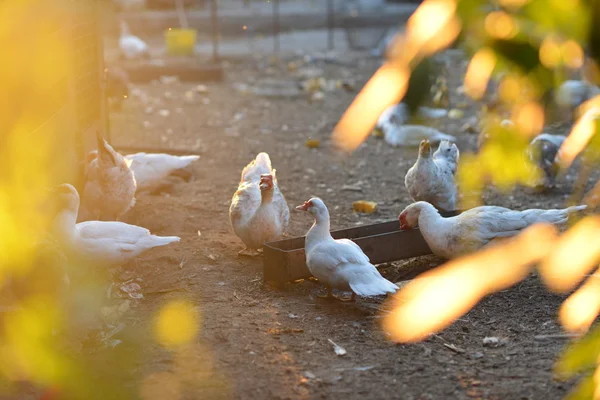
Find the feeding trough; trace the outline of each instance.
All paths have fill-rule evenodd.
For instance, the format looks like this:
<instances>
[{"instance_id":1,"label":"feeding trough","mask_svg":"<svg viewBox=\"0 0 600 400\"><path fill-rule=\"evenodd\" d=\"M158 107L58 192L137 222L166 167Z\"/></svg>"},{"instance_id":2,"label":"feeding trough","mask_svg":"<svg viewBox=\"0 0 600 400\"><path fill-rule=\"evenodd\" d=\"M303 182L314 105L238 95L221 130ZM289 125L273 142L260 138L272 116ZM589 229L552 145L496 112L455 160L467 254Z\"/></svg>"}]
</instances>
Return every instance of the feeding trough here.
<instances>
[{"instance_id":1,"label":"feeding trough","mask_svg":"<svg viewBox=\"0 0 600 400\"><path fill-rule=\"evenodd\" d=\"M381 223L332 231L331 235L335 239L347 238L353 240L364 252L374 265L431 254L431 250L418 229L401 231L398 220ZM263 246L264 264L264 281L279 286L292 282L308 278L312 276L306 265L304 243L305 245L305 236L267 243ZM404 279L410 279L430 267L413 271ZM460 211L441 213L446 217L457 215Z\"/></svg>"}]
</instances>

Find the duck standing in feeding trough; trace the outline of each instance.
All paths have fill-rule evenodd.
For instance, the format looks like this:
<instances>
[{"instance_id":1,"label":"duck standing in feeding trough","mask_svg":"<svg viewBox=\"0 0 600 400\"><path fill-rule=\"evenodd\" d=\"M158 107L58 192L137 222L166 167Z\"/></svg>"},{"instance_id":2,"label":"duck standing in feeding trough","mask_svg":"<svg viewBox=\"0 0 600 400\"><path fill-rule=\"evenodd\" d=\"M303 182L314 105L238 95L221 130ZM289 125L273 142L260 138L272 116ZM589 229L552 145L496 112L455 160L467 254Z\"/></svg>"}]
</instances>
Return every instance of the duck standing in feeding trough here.
<instances>
[{"instance_id":1,"label":"duck standing in feeding trough","mask_svg":"<svg viewBox=\"0 0 600 400\"><path fill-rule=\"evenodd\" d=\"M315 218L315 222L307 234L305 239L306 263L312 275L325 285L327 289L327 295L319 297L336 298L342 301L354 301L357 295L367 297L397 292L397 286L383 277L358 245L349 239L333 239L330 233L330 219L328 209L322 200L318 198L312 198L300 206L296 207L297 210L308 212ZM353 295L348 299L337 298L332 293L333 288L345 291L351 291Z\"/></svg>"}]
</instances>

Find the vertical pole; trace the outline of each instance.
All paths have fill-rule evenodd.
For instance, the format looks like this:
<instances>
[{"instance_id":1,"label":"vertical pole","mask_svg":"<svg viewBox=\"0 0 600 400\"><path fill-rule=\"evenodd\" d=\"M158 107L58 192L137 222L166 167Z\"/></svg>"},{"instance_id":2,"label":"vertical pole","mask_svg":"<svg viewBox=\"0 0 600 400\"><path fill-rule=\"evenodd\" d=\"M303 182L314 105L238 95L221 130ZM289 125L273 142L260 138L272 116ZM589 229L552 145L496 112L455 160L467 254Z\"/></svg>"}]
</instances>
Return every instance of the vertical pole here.
<instances>
[{"instance_id":1,"label":"vertical pole","mask_svg":"<svg viewBox=\"0 0 600 400\"><path fill-rule=\"evenodd\" d=\"M212 54L213 62L217 62L219 59L219 50L218 52L219 44L219 31L220 29L219 24L219 20L217 7L217 0L210 0L210 4L211 22L213 41L212 46Z\"/></svg>"},{"instance_id":2,"label":"vertical pole","mask_svg":"<svg viewBox=\"0 0 600 400\"><path fill-rule=\"evenodd\" d=\"M328 36L328 48L330 51L334 49L334 7L333 0L327 0L327 14Z\"/></svg>"},{"instance_id":3,"label":"vertical pole","mask_svg":"<svg viewBox=\"0 0 600 400\"><path fill-rule=\"evenodd\" d=\"M279 8L279 0L272 0L273 4L273 26L274 48L274 52L278 55L280 48L280 40L279 35L280 31Z\"/></svg>"}]
</instances>

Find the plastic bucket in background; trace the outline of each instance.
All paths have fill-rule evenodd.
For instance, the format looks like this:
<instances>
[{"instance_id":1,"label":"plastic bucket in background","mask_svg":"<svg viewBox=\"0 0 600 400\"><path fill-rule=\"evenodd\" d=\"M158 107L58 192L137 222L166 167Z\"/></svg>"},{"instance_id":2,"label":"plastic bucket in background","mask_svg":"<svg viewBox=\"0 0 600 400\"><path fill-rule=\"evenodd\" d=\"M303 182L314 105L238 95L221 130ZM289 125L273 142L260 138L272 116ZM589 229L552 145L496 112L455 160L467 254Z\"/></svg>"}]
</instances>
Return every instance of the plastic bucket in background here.
<instances>
[{"instance_id":1,"label":"plastic bucket in background","mask_svg":"<svg viewBox=\"0 0 600 400\"><path fill-rule=\"evenodd\" d=\"M177 28L175 29L171 28L165 32L165 37L167 48L167 52L172 55L193 55L197 38L197 31L193 29L181 29Z\"/></svg>"}]
</instances>

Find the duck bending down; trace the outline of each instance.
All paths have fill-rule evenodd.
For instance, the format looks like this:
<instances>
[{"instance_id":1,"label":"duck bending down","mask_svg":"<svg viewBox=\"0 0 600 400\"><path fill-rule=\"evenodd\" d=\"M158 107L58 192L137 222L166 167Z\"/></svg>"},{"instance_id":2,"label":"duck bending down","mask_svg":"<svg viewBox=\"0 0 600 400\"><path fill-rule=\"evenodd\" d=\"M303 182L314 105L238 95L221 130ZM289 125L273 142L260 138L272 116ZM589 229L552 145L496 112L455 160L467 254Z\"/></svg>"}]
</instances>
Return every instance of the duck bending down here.
<instances>
[{"instance_id":1,"label":"duck bending down","mask_svg":"<svg viewBox=\"0 0 600 400\"><path fill-rule=\"evenodd\" d=\"M410 205L403 210L399 217L401 230L408 230L418 226L423 237L434 254L448 259L476 251L496 239L514 236L533 224L543 222L559 225L566 224L571 213L585 209L586 205L568 207L564 209L533 209L518 211L496 206L482 206L471 209L453 217L443 218L431 203L420 201Z\"/></svg>"},{"instance_id":2,"label":"duck bending down","mask_svg":"<svg viewBox=\"0 0 600 400\"><path fill-rule=\"evenodd\" d=\"M172 236L164 237L152 235L147 229L137 226L115 221L89 221L76 223L80 200L77 190L71 184L63 184L53 189L58 198L59 211L54 220L53 231L58 241L69 258L83 261L94 265L111 266L118 266L124 264L145 252L155 247L162 246L179 241L180 237Z\"/></svg>"},{"instance_id":3,"label":"duck bending down","mask_svg":"<svg viewBox=\"0 0 600 400\"><path fill-rule=\"evenodd\" d=\"M455 175L457 168L459 156L459 151L456 145L444 140L440 144L437 151L432 155L432 151L431 146L428 140L423 140L420 145L418 158L416 162L408 171L405 177L405 185L411 197L414 201L428 201L439 209L447 211L455 210L456 206L457 189L455 182Z\"/></svg>"},{"instance_id":4,"label":"duck bending down","mask_svg":"<svg viewBox=\"0 0 600 400\"><path fill-rule=\"evenodd\" d=\"M106 142L98 132L97 139L98 148L97 153L88 154L87 162L88 162L85 186L83 193L83 205L85 209L87 219L96 220L117 220L135 205L136 180L128 162Z\"/></svg>"},{"instance_id":5,"label":"duck bending down","mask_svg":"<svg viewBox=\"0 0 600 400\"><path fill-rule=\"evenodd\" d=\"M333 288L345 291L352 291L351 299L339 299L343 301L354 301L356 295L367 297L397 292L397 286L383 277L358 245L349 239L340 239L334 240L330 233L330 219L327 207L320 198L312 198L295 209L309 213L314 217L315 222L308 232L305 241L306 262L311 274L326 286L328 292L326 298L334 298L331 292Z\"/></svg>"},{"instance_id":6,"label":"duck bending down","mask_svg":"<svg viewBox=\"0 0 600 400\"><path fill-rule=\"evenodd\" d=\"M258 154L256 158L243 169L238 189L233 196L229 212L230 221L235 233L245 244L246 248L238 253L240 255L257 256L264 243L279 239L285 232L289 224L289 208L286 201L277 184L276 170L272 168L271 161L268 154L263 152Z\"/></svg>"},{"instance_id":7,"label":"duck bending down","mask_svg":"<svg viewBox=\"0 0 600 400\"><path fill-rule=\"evenodd\" d=\"M177 156L168 154L156 153L147 153L141 152L139 153L124 156L125 160L130 162L130 167L134 174L137 187L137 192L143 191L152 190L160 186L162 181L177 170L185 168L193 162L201 157L197 155Z\"/></svg>"}]
</instances>

